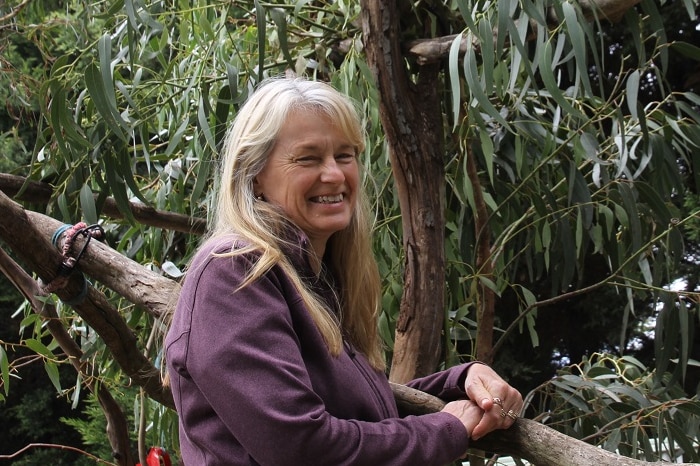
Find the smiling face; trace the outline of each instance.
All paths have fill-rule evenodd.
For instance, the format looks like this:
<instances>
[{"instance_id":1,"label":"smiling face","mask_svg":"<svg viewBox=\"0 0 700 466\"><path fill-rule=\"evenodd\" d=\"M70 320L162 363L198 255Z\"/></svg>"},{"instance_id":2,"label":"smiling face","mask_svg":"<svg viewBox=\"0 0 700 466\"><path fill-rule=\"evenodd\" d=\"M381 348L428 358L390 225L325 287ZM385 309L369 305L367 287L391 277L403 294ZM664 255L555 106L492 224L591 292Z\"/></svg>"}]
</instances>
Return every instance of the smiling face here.
<instances>
[{"instance_id":1,"label":"smiling face","mask_svg":"<svg viewBox=\"0 0 700 466\"><path fill-rule=\"evenodd\" d=\"M265 166L255 179L254 188L256 194L262 194L267 202L280 206L292 222L306 233L317 255L322 258L326 243L332 234L345 228L349 225L355 209L359 179L359 169L355 147L339 127L331 123L327 116L311 110L299 110L291 113L282 127Z\"/></svg>"}]
</instances>

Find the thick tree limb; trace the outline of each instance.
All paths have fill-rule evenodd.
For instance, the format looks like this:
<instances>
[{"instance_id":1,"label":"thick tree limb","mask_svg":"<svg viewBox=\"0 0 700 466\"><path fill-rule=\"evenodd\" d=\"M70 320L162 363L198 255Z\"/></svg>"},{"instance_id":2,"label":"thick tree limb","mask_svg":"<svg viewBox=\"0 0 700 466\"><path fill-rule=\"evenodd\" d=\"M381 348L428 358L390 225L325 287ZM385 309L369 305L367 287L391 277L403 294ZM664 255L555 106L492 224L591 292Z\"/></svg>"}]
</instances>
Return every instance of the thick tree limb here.
<instances>
[{"instance_id":1,"label":"thick tree limb","mask_svg":"<svg viewBox=\"0 0 700 466\"><path fill-rule=\"evenodd\" d=\"M132 217L141 224L186 233L203 234L206 228L206 220L177 213L160 211L143 204L131 202L129 206ZM49 184L30 180L23 177L0 173L0 190L13 199L36 204L49 204L53 195L53 189ZM101 213L108 217L116 219L123 219L124 215L118 208L116 201L112 198L107 198L104 202Z\"/></svg>"},{"instance_id":2,"label":"thick tree limb","mask_svg":"<svg viewBox=\"0 0 700 466\"><path fill-rule=\"evenodd\" d=\"M91 286L85 288L86 280L81 273L72 273L64 288L56 289L56 294L63 302L72 302L78 297L85 297L71 305L84 321L99 334L123 371L153 399L169 407L174 407L171 393L163 388L160 372L153 365L138 349L136 337L124 319L103 294ZM0 222L0 237L23 262L40 277L44 283L49 283L55 278L63 258L49 239L62 223L37 213L29 212L0 192L0 216L11 221ZM176 286L175 282L160 277L97 241L92 241L78 267L89 275L105 283L104 278L125 293L121 296L130 296L132 302L147 303L152 311L157 309L159 315L168 303ZM124 284L119 285L119 281L129 283L133 290L126 290ZM153 287L160 280L171 286ZM144 289L151 290L158 289L158 293L143 293ZM96 254L100 254L100 260L96 260ZM47 225L53 225L53 230Z\"/></svg>"},{"instance_id":3,"label":"thick tree limb","mask_svg":"<svg viewBox=\"0 0 700 466\"><path fill-rule=\"evenodd\" d=\"M510 429L495 431L480 440L471 442L471 447L480 450L524 459L538 466L585 466L598 465L635 466L666 465L670 463L662 462L647 462L624 457L573 438L535 421L521 418ZM439 399L427 394L402 385L392 383L392 389L402 415L417 415L440 411L446 404ZM683 463L687 465L700 466L696 463Z\"/></svg>"},{"instance_id":4,"label":"thick tree limb","mask_svg":"<svg viewBox=\"0 0 700 466\"><path fill-rule=\"evenodd\" d=\"M154 273L103 243L92 240L79 263L80 270L89 276L94 277L106 286L133 303L144 306L149 313L158 318L172 305L171 299L173 289L178 285L173 281ZM33 236L25 236L25 229L32 227L32 233L50 244L49 239L63 225L60 221L36 212L24 210L17 204L0 194L0 214L20 213L27 220L28 224L8 222L0 228L0 237L11 243L14 251L24 251L24 254L30 254L31 249L36 247ZM85 240L80 236L76 241L74 248L78 250L82 248ZM52 265L59 256L52 254L51 257L36 257L42 261L53 260ZM52 278L56 270L48 269L45 276ZM61 238L56 246L60 247L64 238ZM58 254L58 249L52 246L52 250ZM144 293L144 289L152 290L153 292ZM81 283L75 295L80 293Z\"/></svg>"},{"instance_id":5,"label":"thick tree limb","mask_svg":"<svg viewBox=\"0 0 700 466\"><path fill-rule=\"evenodd\" d=\"M421 39L412 41L405 44L404 49L406 54L414 57L420 65L437 62L448 56L451 47L458 34L428 39ZM629 9L641 2L641 0L580 0L578 3L581 8L585 18L590 21L596 19L606 20L614 23L619 21ZM561 23L553 7L549 8L547 20L551 28ZM467 46L466 42L462 40L460 47L460 53L465 53ZM531 21L531 29L537 28L537 22ZM477 43L474 47L479 48Z\"/></svg>"}]
</instances>

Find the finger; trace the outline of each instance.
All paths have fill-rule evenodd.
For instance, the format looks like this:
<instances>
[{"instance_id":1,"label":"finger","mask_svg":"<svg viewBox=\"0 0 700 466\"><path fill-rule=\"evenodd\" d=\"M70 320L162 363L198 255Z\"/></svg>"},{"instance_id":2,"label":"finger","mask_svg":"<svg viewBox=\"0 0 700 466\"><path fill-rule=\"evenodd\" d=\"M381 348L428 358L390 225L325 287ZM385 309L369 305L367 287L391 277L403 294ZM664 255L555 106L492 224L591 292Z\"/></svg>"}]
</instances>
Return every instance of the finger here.
<instances>
[{"instance_id":1,"label":"finger","mask_svg":"<svg viewBox=\"0 0 700 466\"><path fill-rule=\"evenodd\" d=\"M496 429L498 426L497 421L493 419L493 415L485 414L474 428L471 437L475 440L477 440Z\"/></svg>"},{"instance_id":2,"label":"finger","mask_svg":"<svg viewBox=\"0 0 700 466\"><path fill-rule=\"evenodd\" d=\"M470 381L469 385L466 388L467 395L470 399L475 401L479 406L479 407L485 411L490 411L494 405L494 401L493 397L479 376Z\"/></svg>"},{"instance_id":3,"label":"finger","mask_svg":"<svg viewBox=\"0 0 700 466\"><path fill-rule=\"evenodd\" d=\"M516 390L511 387L510 386L505 396L507 397L502 407L505 409L509 417L513 418L513 414L519 416L522 410L523 406L523 402L521 394Z\"/></svg>"},{"instance_id":4,"label":"finger","mask_svg":"<svg viewBox=\"0 0 700 466\"><path fill-rule=\"evenodd\" d=\"M519 416L518 412L515 411L511 409L507 411L504 410L505 414L506 412L506 416L510 421L507 422L510 424L511 424L517 420Z\"/></svg>"},{"instance_id":5,"label":"finger","mask_svg":"<svg viewBox=\"0 0 700 466\"><path fill-rule=\"evenodd\" d=\"M479 407L486 412L488 412L492 409L495 404L492 398L491 398L487 396L482 398L481 398L479 402L478 403Z\"/></svg>"},{"instance_id":6,"label":"finger","mask_svg":"<svg viewBox=\"0 0 700 466\"><path fill-rule=\"evenodd\" d=\"M501 396L500 400L506 400L503 396L508 386L489 366L479 364L470 367L466 380L465 390L469 398L478 403L481 408L488 411L492 409L494 404L499 404L493 398Z\"/></svg>"},{"instance_id":7,"label":"finger","mask_svg":"<svg viewBox=\"0 0 700 466\"><path fill-rule=\"evenodd\" d=\"M504 408L497 405L493 405L498 409L493 409L489 412L485 412L481 419L472 432L471 437L476 440L497 429L506 429L513 425L516 419L519 417L517 412L511 409Z\"/></svg>"}]
</instances>

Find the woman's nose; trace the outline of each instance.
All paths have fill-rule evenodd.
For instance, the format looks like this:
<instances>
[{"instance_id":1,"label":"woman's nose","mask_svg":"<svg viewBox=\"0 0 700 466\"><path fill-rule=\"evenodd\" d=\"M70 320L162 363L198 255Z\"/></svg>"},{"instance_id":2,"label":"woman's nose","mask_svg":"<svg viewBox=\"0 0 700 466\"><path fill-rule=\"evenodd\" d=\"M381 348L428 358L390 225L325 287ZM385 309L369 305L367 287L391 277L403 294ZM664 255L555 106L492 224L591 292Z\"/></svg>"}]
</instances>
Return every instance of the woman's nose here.
<instances>
[{"instance_id":1,"label":"woman's nose","mask_svg":"<svg viewBox=\"0 0 700 466\"><path fill-rule=\"evenodd\" d=\"M332 157L325 161L322 167L321 180L325 182L336 182L344 180L344 174L340 166L335 159Z\"/></svg>"}]
</instances>

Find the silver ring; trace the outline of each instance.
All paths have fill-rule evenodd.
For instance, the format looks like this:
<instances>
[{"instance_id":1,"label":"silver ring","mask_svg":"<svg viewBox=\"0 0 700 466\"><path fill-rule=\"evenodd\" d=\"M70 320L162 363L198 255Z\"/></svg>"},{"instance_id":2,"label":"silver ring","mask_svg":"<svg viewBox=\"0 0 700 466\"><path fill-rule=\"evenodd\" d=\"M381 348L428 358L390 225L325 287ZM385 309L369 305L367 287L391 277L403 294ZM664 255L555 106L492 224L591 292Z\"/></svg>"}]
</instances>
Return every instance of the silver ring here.
<instances>
[{"instance_id":1,"label":"silver ring","mask_svg":"<svg viewBox=\"0 0 700 466\"><path fill-rule=\"evenodd\" d=\"M503 418L505 418L507 414L505 410L503 409L501 409L500 416Z\"/></svg>"},{"instance_id":2,"label":"silver ring","mask_svg":"<svg viewBox=\"0 0 700 466\"><path fill-rule=\"evenodd\" d=\"M503 407L503 401L498 397L494 397L493 399L493 403L502 407Z\"/></svg>"},{"instance_id":3,"label":"silver ring","mask_svg":"<svg viewBox=\"0 0 700 466\"><path fill-rule=\"evenodd\" d=\"M517 420L518 416L513 410L510 410L505 414L509 417L514 420Z\"/></svg>"}]
</instances>

